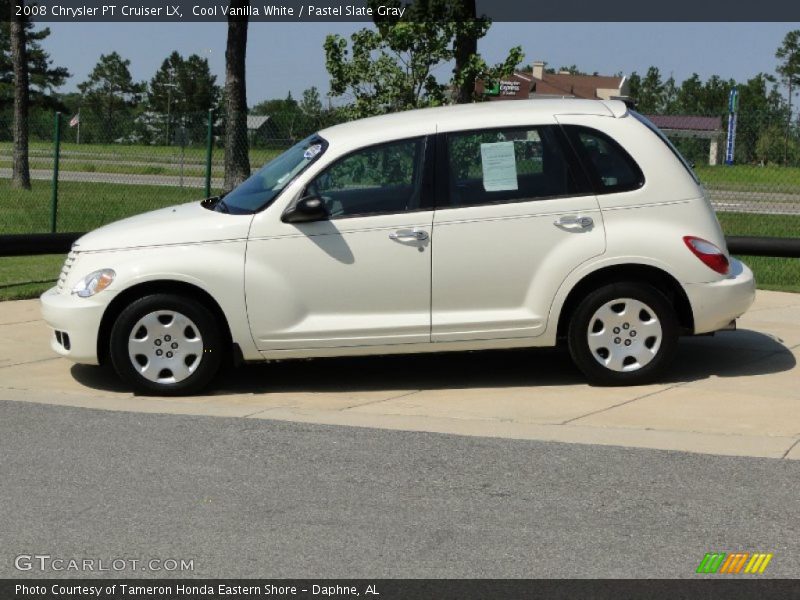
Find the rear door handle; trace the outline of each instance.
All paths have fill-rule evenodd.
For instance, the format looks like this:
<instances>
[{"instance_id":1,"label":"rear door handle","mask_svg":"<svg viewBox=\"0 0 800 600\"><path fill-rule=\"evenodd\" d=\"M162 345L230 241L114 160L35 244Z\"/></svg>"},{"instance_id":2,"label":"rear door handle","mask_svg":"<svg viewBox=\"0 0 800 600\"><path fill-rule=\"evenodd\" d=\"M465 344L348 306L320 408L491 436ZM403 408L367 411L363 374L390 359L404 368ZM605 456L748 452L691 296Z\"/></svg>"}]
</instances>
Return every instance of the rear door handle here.
<instances>
[{"instance_id":1,"label":"rear door handle","mask_svg":"<svg viewBox=\"0 0 800 600\"><path fill-rule=\"evenodd\" d=\"M553 223L555 225L563 229L576 231L581 230L586 230L590 228L594 225L593 219L590 217L569 215L571 216L562 216Z\"/></svg>"},{"instance_id":2,"label":"rear door handle","mask_svg":"<svg viewBox=\"0 0 800 600\"><path fill-rule=\"evenodd\" d=\"M424 241L428 239L428 234L426 231L418 229L402 229L390 233L389 236L390 239L402 242L417 241Z\"/></svg>"}]
</instances>

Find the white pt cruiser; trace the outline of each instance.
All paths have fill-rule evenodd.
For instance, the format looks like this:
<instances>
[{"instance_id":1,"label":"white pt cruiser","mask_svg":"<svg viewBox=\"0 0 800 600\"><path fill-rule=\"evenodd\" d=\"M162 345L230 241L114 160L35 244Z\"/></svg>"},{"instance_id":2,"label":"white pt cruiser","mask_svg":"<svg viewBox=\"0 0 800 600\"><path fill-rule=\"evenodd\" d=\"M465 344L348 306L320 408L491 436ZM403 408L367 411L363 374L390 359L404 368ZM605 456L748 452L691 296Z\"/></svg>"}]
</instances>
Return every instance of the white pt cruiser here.
<instances>
[{"instance_id":1,"label":"white pt cruiser","mask_svg":"<svg viewBox=\"0 0 800 600\"><path fill-rule=\"evenodd\" d=\"M192 394L210 383L225 361L234 361L552 346L564 341L579 370L593 383L623 385L651 381L664 371L682 334L700 334L728 327L753 303L755 285L751 270L728 255L723 235L702 186L678 152L652 124L619 101L536 100L455 106L398 113L334 126L300 141L225 196L158 210L109 225L82 237L72 248L57 284L41 297L44 318L53 330L52 349L75 362L111 365L139 393Z\"/></svg>"}]
</instances>

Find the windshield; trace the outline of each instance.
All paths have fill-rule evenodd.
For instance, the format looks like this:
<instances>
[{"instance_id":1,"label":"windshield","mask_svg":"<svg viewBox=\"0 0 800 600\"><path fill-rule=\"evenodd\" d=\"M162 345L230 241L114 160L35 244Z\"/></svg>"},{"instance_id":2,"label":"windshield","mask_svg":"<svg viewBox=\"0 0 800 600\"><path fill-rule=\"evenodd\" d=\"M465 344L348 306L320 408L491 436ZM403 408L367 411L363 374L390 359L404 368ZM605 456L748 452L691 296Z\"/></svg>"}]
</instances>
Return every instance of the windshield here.
<instances>
[{"instance_id":1,"label":"windshield","mask_svg":"<svg viewBox=\"0 0 800 600\"><path fill-rule=\"evenodd\" d=\"M697 184L700 184L700 181L693 169L691 165L660 129L648 119L635 111L630 111L631 114L638 120L646 126L660 138L669 148L673 153L681 162Z\"/></svg>"},{"instance_id":2,"label":"windshield","mask_svg":"<svg viewBox=\"0 0 800 600\"><path fill-rule=\"evenodd\" d=\"M215 207L216 211L242 214L255 212L270 204L290 182L310 164L323 154L328 144L324 139L315 134L296 144L269 162L245 181L225 196Z\"/></svg>"}]
</instances>

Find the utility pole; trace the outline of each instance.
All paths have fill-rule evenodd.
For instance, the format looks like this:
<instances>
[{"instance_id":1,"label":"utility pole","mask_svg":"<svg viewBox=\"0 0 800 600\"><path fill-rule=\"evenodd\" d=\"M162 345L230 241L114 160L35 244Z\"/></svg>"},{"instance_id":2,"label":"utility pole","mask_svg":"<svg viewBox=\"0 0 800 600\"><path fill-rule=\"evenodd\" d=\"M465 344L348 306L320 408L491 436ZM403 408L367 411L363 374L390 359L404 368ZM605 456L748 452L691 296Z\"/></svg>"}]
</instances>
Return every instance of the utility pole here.
<instances>
[{"instance_id":1,"label":"utility pole","mask_svg":"<svg viewBox=\"0 0 800 600\"><path fill-rule=\"evenodd\" d=\"M172 99L172 89L178 86L174 83L175 71L173 67L170 71L170 83L164 84L168 89L167 119L166 126L165 145L169 146L170 144L169 132L170 128L171 109Z\"/></svg>"}]
</instances>

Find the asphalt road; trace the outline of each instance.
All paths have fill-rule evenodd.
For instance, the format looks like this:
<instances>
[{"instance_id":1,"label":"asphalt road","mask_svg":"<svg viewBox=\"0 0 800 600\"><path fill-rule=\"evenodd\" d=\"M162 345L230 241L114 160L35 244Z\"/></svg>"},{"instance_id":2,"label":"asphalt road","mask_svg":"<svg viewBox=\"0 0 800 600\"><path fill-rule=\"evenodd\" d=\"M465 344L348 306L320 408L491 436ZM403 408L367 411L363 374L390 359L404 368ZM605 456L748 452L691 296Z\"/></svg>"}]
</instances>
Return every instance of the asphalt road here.
<instances>
[{"instance_id":1,"label":"asphalt road","mask_svg":"<svg viewBox=\"0 0 800 600\"><path fill-rule=\"evenodd\" d=\"M0 405L0 577L126 576L153 577L179 574L149 571L98 573L16 571L14 557L25 554L75 559L193 559L195 570L181 574L200 577L691 577L706 552L743 550L775 553L765 576L796 577L800 563L798 532L800 461L722 457L671 452L232 419L110 412L3 401Z\"/></svg>"}]
</instances>

